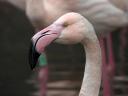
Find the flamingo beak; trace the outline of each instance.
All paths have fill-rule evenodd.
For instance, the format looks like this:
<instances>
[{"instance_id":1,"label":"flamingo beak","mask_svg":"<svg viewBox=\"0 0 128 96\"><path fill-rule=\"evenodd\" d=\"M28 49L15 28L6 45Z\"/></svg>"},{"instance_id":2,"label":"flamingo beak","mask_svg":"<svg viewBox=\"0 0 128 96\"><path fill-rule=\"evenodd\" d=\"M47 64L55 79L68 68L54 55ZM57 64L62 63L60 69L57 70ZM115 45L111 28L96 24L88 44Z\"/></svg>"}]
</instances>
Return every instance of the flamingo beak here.
<instances>
[{"instance_id":1,"label":"flamingo beak","mask_svg":"<svg viewBox=\"0 0 128 96\"><path fill-rule=\"evenodd\" d=\"M33 70L35 68L38 61L38 59L41 53L43 53L45 48L46 47L52 42L59 37L60 33L60 32L62 28L58 27L55 26L54 28L54 26L52 27L48 28L50 27L44 29L39 32L36 33L32 38L30 46L29 55L29 60L30 68Z\"/></svg>"}]
</instances>

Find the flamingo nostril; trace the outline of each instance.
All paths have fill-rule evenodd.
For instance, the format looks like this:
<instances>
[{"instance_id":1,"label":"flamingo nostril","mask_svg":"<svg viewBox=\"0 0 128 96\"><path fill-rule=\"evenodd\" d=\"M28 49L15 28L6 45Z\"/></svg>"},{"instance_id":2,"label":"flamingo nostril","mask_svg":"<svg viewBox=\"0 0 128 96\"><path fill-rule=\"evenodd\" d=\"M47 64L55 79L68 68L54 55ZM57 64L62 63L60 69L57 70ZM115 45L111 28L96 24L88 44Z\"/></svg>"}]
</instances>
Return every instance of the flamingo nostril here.
<instances>
[{"instance_id":1,"label":"flamingo nostril","mask_svg":"<svg viewBox=\"0 0 128 96\"><path fill-rule=\"evenodd\" d=\"M51 30L48 30L42 33L41 34L41 35L45 35L46 33L50 31Z\"/></svg>"}]
</instances>

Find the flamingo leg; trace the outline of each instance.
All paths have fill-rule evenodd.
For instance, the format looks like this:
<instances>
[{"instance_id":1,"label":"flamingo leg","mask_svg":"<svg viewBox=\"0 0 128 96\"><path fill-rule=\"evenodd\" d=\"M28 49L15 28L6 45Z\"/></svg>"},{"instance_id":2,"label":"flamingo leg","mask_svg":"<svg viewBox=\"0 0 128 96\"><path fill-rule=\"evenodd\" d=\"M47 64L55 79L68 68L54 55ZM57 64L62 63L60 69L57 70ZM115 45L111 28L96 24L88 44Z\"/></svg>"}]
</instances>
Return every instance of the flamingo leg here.
<instances>
[{"instance_id":1,"label":"flamingo leg","mask_svg":"<svg viewBox=\"0 0 128 96\"><path fill-rule=\"evenodd\" d=\"M39 69L38 75L39 87L39 96L46 96L47 91L47 87L48 75L48 66L46 66L44 67Z\"/></svg>"},{"instance_id":2,"label":"flamingo leg","mask_svg":"<svg viewBox=\"0 0 128 96\"><path fill-rule=\"evenodd\" d=\"M112 34L111 32L107 38L106 37L107 41L107 47L108 59L108 63L107 72L108 70L110 77L111 75L112 79L115 73L115 62L114 55L113 48L112 44L113 46L112 41Z\"/></svg>"},{"instance_id":3,"label":"flamingo leg","mask_svg":"<svg viewBox=\"0 0 128 96\"><path fill-rule=\"evenodd\" d=\"M103 56L102 60L103 66L102 65L103 79L103 96L111 96L112 95L112 91L111 82L114 75L115 64L114 59L112 47L112 42L111 33L110 33L107 38L102 37L100 38L100 42L102 50L102 58Z\"/></svg>"},{"instance_id":4,"label":"flamingo leg","mask_svg":"<svg viewBox=\"0 0 128 96\"><path fill-rule=\"evenodd\" d=\"M107 73L107 65L106 58L106 54L105 43L104 45L105 41L105 38L102 38L101 36L100 41L100 42L102 50L102 65L103 63L102 68L102 70L103 74L102 72L103 86L103 96L110 96L110 88L109 77Z\"/></svg>"}]
</instances>

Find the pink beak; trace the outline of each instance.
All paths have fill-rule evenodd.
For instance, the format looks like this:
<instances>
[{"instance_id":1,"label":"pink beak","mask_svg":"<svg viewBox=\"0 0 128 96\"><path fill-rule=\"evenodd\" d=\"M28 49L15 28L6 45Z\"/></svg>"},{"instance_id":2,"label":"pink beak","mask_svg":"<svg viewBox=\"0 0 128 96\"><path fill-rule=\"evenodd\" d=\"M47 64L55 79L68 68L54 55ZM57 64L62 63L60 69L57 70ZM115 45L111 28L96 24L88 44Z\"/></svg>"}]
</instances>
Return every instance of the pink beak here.
<instances>
[{"instance_id":1,"label":"pink beak","mask_svg":"<svg viewBox=\"0 0 128 96\"><path fill-rule=\"evenodd\" d=\"M38 59L41 53L43 53L45 48L46 47L52 42L59 37L61 30L62 32L63 26L62 28L59 24L59 26L55 25L52 25L38 32L32 37L31 42L29 53L29 62L31 69L34 69L38 61Z\"/></svg>"}]
</instances>

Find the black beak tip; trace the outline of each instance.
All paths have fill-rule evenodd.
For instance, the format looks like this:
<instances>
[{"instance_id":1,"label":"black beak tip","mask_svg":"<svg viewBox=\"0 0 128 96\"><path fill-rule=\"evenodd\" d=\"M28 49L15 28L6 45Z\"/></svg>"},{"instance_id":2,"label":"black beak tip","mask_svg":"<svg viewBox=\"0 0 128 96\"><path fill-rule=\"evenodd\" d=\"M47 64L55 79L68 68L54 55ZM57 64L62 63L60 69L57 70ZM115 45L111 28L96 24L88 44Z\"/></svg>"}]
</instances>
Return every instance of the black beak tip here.
<instances>
[{"instance_id":1,"label":"black beak tip","mask_svg":"<svg viewBox=\"0 0 128 96\"><path fill-rule=\"evenodd\" d=\"M40 55L36 50L34 45L32 41L31 42L29 52L29 60L30 68L33 70L35 68L38 61L38 59Z\"/></svg>"}]
</instances>

